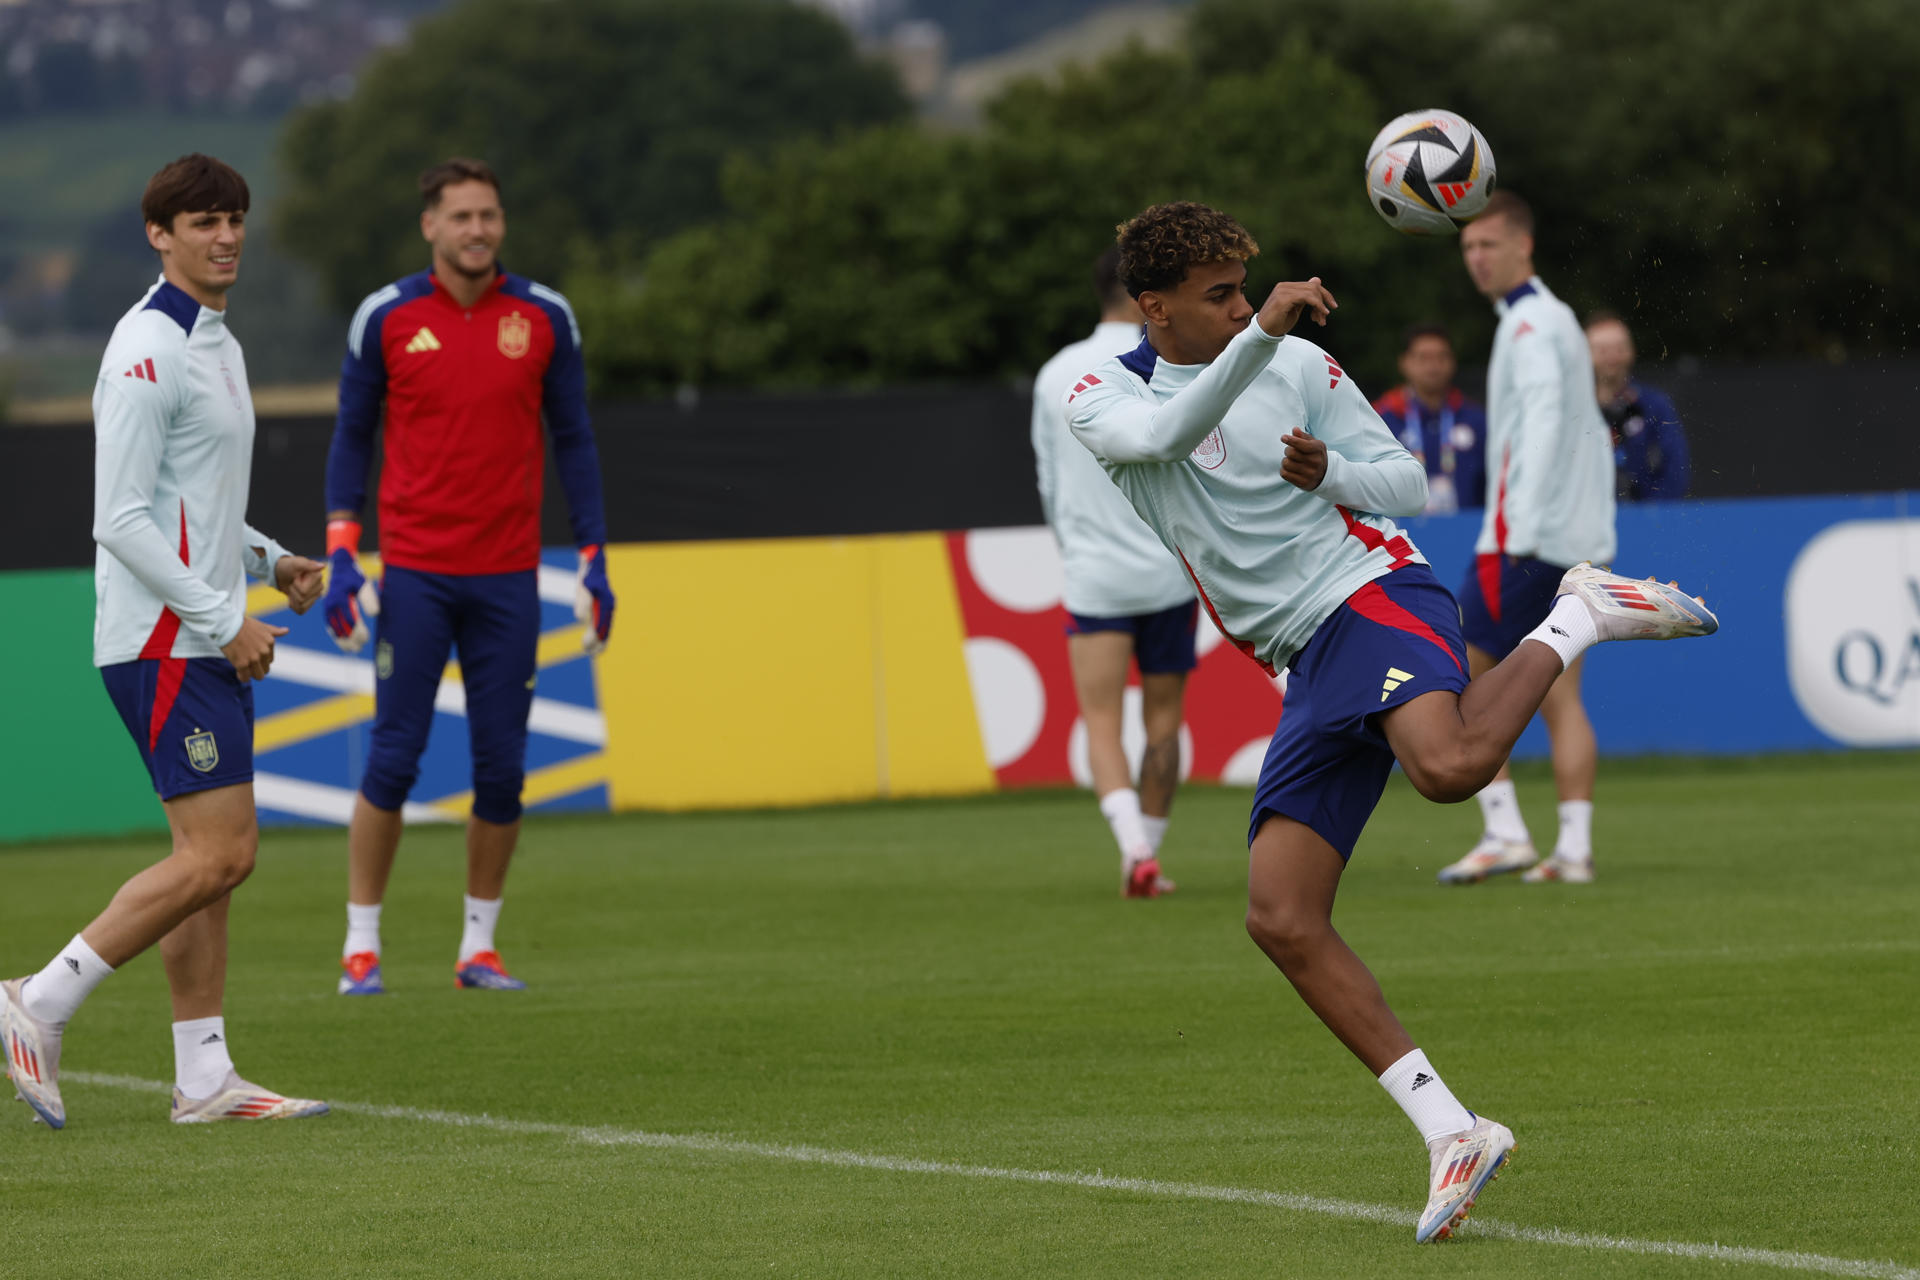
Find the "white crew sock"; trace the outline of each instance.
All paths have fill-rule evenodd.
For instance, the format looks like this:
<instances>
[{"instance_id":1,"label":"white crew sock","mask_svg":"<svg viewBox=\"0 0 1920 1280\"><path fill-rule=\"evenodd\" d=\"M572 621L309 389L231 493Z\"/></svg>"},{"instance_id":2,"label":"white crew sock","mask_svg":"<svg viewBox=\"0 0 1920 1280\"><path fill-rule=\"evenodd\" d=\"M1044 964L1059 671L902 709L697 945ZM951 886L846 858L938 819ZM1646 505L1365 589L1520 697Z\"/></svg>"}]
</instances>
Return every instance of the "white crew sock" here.
<instances>
[{"instance_id":1,"label":"white crew sock","mask_svg":"<svg viewBox=\"0 0 1920 1280\"><path fill-rule=\"evenodd\" d=\"M1530 836L1522 818L1514 782L1510 779L1492 781L1476 795L1483 814L1485 835L1502 840L1525 843L1530 842Z\"/></svg>"},{"instance_id":2,"label":"white crew sock","mask_svg":"<svg viewBox=\"0 0 1920 1280\"><path fill-rule=\"evenodd\" d=\"M176 1085L186 1097L198 1101L213 1097L233 1068L223 1017L217 1016L172 1023L176 1069Z\"/></svg>"},{"instance_id":3,"label":"white crew sock","mask_svg":"<svg viewBox=\"0 0 1920 1280\"><path fill-rule=\"evenodd\" d=\"M1142 822L1150 849L1156 858L1170 824L1170 817L1158 817L1143 814Z\"/></svg>"},{"instance_id":4,"label":"white crew sock","mask_svg":"<svg viewBox=\"0 0 1920 1280\"><path fill-rule=\"evenodd\" d=\"M343 959L364 952L371 952L378 956L381 949L380 928L381 904L363 905L348 902L347 907L348 929L342 953Z\"/></svg>"},{"instance_id":5,"label":"white crew sock","mask_svg":"<svg viewBox=\"0 0 1920 1280\"><path fill-rule=\"evenodd\" d=\"M1423 1052L1416 1048L1391 1065L1379 1078L1381 1084L1420 1131L1424 1142L1430 1144L1437 1139L1469 1129L1474 1123L1472 1116L1457 1100L1434 1070Z\"/></svg>"},{"instance_id":6,"label":"white crew sock","mask_svg":"<svg viewBox=\"0 0 1920 1280\"><path fill-rule=\"evenodd\" d=\"M1554 856L1563 860L1582 863L1590 861L1592 856L1591 831L1593 805L1592 801L1563 801L1558 807L1560 825Z\"/></svg>"},{"instance_id":7,"label":"white crew sock","mask_svg":"<svg viewBox=\"0 0 1920 1280\"><path fill-rule=\"evenodd\" d=\"M1553 649L1562 661L1563 670L1599 639L1593 617L1587 606L1576 595L1563 595L1556 599L1546 619L1523 639L1538 641Z\"/></svg>"},{"instance_id":8,"label":"white crew sock","mask_svg":"<svg viewBox=\"0 0 1920 1280\"><path fill-rule=\"evenodd\" d=\"M1099 807L1106 819L1128 866L1153 857L1154 850L1147 832L1137 792L1130 788L1119 788L1100 797Z\"/></svg>"},{"instance_id":9,"label":"white crew sock","mask_svg":"<svg viewBox=\"0 0 1920 1280\"><path fill-rule=\"evenodd\" d=\"M495 951L494 933L503 903L503 899L485 900L465 896L465 923L457 960L464 961L481 952Z\"/></svg>"},{"instance_id":10,"label":"white crew sock","mask_svg":"<svg viewBox=\"0 0 1920 1280\"><path fill-rule=\"evenodd\" d=\"M30 1016L58 1027L66 1024L84 1001L105 978L114 972L78 934L41 971L28 979L21 992L22 1003Z\"/></svg>"}]
</instances>

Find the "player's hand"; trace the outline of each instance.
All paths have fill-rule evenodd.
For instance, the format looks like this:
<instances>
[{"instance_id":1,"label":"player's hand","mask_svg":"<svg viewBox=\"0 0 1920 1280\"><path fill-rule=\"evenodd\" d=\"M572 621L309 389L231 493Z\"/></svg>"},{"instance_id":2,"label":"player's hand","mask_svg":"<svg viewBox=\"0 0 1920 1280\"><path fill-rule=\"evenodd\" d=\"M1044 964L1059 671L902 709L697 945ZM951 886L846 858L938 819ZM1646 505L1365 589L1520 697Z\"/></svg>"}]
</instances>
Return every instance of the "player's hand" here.
<instances>
[{"instance_id":1,"label":"player's hand","mask_svg":"<svg viewBox=\"0 0 1920 1280\"><path fill-rule=\"evenodd\" d=\"M1310 313L1318 324L1324 326L1332 310L1337 309L1338 303L1317 276L1303 282L1284 282L1276 284L1258 313L1257 320L1262 331L1270 335L1283 336L1291 331L1304 313Z\"/></svg>"},{"instance_id":2,"label":"player's hand","mask_svg":"<svg viewBox=\"0 0 1920 1280\"><path fill-rule=\"evenodd\" d=\"M273 662L276 637L288 634L288 628L264 623L252 617L246 617L237 636L222 647L222 652L233 665L240 680L245 682L266 676Z\"/></svg>"},{"instance_id":3,"label":"player's hand","mask_svg":"<svg viewBox=\"0 0 1920 1280\"><path fill-rule=\"evenodd\" d=\"M1325 478L1328 462L1326 444L1296 428L1283 437L1283 443L1287 446L1281 469L1282 478L1299 488L1308 491L1316 489Z\"/></svg>"},{"instance_id":4,"label":"player's hand","mask_svg":"<svg viewBox=\"0 0 1920 1280\"><path fill-rule=\"evenodd\" d=\"M323 608L326 625L338 648L347 653L359 653L372 634L366 620L379 614L378 593L361 572L357 560L361 524L355 519L330 519L327 527L328 579Z\"/></svg>"},{"instance_id":5,"label":"player's hand","mask_svg":"<svg viewBox=\"0 0 1920 1280\"><path fill-rule=\"evenodd\" d=\"M289 605L296 614L304 614L320 597L325 585L325 565L304 557L289 555L281 558L275 565L275 585L288 597Z\"/></svg>"},{"instance_id":6,"label":"player's hand","mask_svg":"<svg viewBox=\"0 0 1920 1280\"><path fill-rule=\"evenodd\" d=\"M596 656L605 651L614 618L615 600L606 572L604 548L598 545L581 547L574 609L576 620L588 625L583 637L583 648L587 654Z\"/></svg>"}]
</instances>

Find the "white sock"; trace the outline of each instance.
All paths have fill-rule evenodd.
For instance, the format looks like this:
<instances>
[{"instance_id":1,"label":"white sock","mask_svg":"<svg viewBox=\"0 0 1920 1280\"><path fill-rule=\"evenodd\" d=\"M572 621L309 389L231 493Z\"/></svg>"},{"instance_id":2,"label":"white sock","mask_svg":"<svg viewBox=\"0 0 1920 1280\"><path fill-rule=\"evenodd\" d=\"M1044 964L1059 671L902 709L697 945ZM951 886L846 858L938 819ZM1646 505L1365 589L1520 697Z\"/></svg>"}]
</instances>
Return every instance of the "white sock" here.
<instances>
[{"instance_id":1,"label":"white sock","mask_svg":"<svg viewBox=\"0 0 1920 1280\"><path fill-rule=\"evenodd\" d=\"M58 1027L66 1024L84 1001L105 978L115 971L77 934L43 970L29 978L23 986L21 998L26 1011L33 1017Z\"/></svg>"},{"instance_id":2,"label":"white sock","mask_svg":"<svg viewBox=\"0 0 1920 1280\"><path fill-rule=\"evenodd\" d=\"M1158 817L1143 814L1142 822L1150 849L1156 857L1163 842L1170 823L1170 817Z\"/></svg>"},{"instance_id":3,"label":"white sock","mask_svg":"<svg viewBox=\"0 0 1920 1280\"><path fill-rule=\"evenodd\" d=\"M1588 607L1575 595L1564 595L1556 599L1546 619L1523 639L1538 641L1553 649L1560 658L1564 669L1599 639L1596 627Z\"/></svg>"},{"instance_id":4,"label":"white sock","mask_svg":"<svg viewBox=\"0 0 1920 1280\"><path fill-rule=\"evenodd\" d=\"M1440 1079L1422 1051L1416 1048L1391 1065L1379 1078L1381 1084L1419 1130L1424 1141L1430 1144L1437 1139L1471 1128L1475 1121Z\"/></svg>"},{"instance_id":5,"label":"white sock","mask_svg":"<svg viewBox=\"0 0 1920 1280\"><path fill-rule=\"evenodd\" d=\"M1498 839L1525 843L1531 840L1521 815L1515 785L1511 779L1493 781L1476 795L1483 813L1485 834Z\"/></svg>"},{"instance_id":6,"label":"white sock","mask_svg":"<svg viewBox=\"0 0 1920 1280\"><path fill-rule=\"evenodd\" d=\"M342 955L343 959L364 952L371 952L378 955L381 949L380 928L381 904L363 905L348 902L347 907L348 929Z\"/></svg>"},{"instance_id":7,"label":"white sock","mask_svg":"<svg viewBox=\"0 0 1920 1280\"><path fill-rule=\"evenodd\" d=\"M481 952L495 951L494 933L503 903L503 899L485 900L465 896L465 923L457 960L464 961Z\"/></svg>"},{"instance_id":8,"label":"white sock","mask_svg":"<svg viewBox=\"0 0 1920 1280\"><path fill-rule=\"evenodd\" d=\"M1130 865L1151 858L1154 851L1145 826L1137 792L1130 788L1121 788L1110 792L1100 798L1099 807L1106 818L1126 863Z\"/></svg>"},{"instance_id":9,"label":"white sock","mask_svg":"<svg viewBox=\"0 0 1920 1280\"><path fill-rule=\"evenodd\" d=\"M233 1069L223 1018L219 1016L172 1023L176 1069L176 1086L189 1098L197 1101L212 1097Z\"/></svg>"},{"instance_id":10,"label":"white sock","mask_svg":"<svg viewBox=\"0 0 1920 1280\"><path fill-rule=\"evenodd\" d=\"M1554 856L1568 861L1589 862L1592 856L1591 829L1593 806L1592 801L1563 801L1558 806L1560 825Z\"/></svg>"}]
</instances>

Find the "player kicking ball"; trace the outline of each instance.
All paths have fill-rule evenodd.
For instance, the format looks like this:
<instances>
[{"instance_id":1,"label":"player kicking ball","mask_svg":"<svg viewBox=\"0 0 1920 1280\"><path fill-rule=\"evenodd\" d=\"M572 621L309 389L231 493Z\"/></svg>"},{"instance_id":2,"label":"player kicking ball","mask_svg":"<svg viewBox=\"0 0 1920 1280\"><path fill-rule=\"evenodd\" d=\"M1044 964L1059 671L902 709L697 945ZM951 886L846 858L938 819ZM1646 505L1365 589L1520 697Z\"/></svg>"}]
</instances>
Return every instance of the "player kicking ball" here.
<instances>
[{"instance_id":1,"label":"player kicking ball","mask_svg":"<svg viewBox=\"0 0 1920 1280\"><path fill-rule=\"evenodd\" d=\"M1304 313L1323 325L1338 304L1318 279L1278 284L1257 312L1244 298L1245 265L1259 247L1232 217L1185 201L1151 207L1119 229L1122 278L1147 319L1145 341L1080 378L1067 398L1070 427L1184 567L1221 632L1266 670L1291 669L1283 712L1262 769L1249 828L1249 933L1313 1011L1376 1077L1421 1133L1430 1153L1430 1195L1415 1232L1420 1243L1448 1238L1515 1149L1512 1131L1463 1107L1395 1016L1370 972L1331 925L1338 880L1396 760L1420 794L1444 804L1467 800L1490 780L1562 671L1596 641L1710 635L1719 625L1711 611L1681 591L1579 565L1566 573L1547 617L1505 660L1470 681L1456 603L1389 515L1419 515L1427 498L1424 468L1397 441L1332 355L1288 333Z\"/></svg>"},{"instance_id":2,"label":"player kicking ball","mask_svg":"<svg viewBox=\"0 0 1920 1280\"><path fill-rule=\"evenodd\" d=\"M306 1117L327 1113L326 1103L284 1097L239 1078L231 1060L222 1009L226 973L228 896L251 873L258 840L252 781L253 703L250 681L267 675L281 629L246 616L247 576L272 581L301 613L321 594L322 565L291 554L245 523L255 422L240 346L226 325L226 296L236 279L250 197L242 176L218 160L194 153L163 168L150 182L141 201L148 240L162 260L162 278L115 326L95 389L97 594L94 660L151 776L172 832L172 854L126 882L103 912L36 974L0 983L0 1046L17 1093L54 1130L66 1124L58 1077L63 1031L84 1000L110 974L158 942L171 992L176 1069L171 1118L177 1123Z\"/></svg>"}]
</instances>

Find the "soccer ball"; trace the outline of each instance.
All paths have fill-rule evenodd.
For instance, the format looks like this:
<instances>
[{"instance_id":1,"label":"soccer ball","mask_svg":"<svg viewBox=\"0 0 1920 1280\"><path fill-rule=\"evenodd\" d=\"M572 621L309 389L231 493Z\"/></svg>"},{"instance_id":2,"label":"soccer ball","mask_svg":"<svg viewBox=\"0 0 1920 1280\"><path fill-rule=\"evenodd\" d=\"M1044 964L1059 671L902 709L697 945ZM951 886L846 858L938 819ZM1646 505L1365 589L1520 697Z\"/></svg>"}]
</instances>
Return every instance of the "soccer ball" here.
<instances>
[{"instance_id":1,"label":"soccer ball","mask_svg":"<svg viewBox=\"0 0 1920 1280\"><path fill-rule=\"evenodd\" d=\"M1366 166L1369 201L1384 220L1397 230L1410 235L1451 235L1483 210L1495 186L1495 160L1482 133L1457 113L1434 109L1402 114L1380 131L1369 147Z\"/></svg>"}]
</instances>

